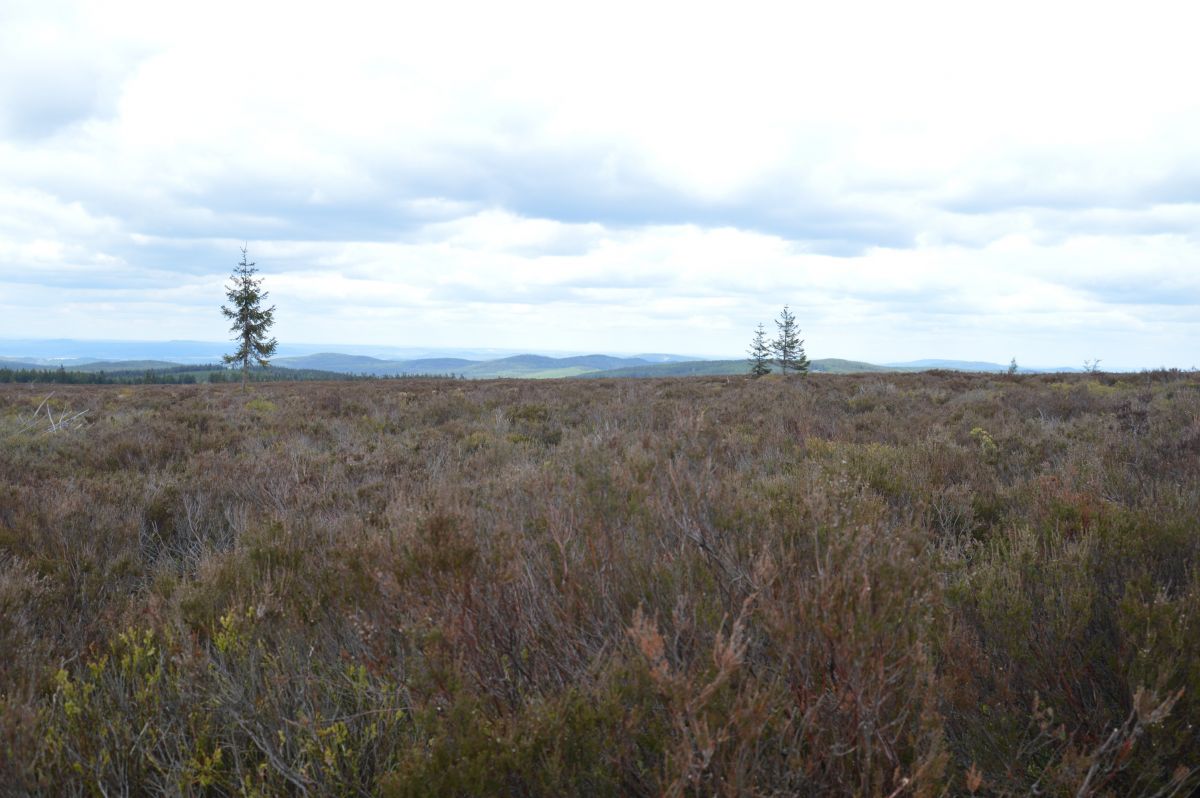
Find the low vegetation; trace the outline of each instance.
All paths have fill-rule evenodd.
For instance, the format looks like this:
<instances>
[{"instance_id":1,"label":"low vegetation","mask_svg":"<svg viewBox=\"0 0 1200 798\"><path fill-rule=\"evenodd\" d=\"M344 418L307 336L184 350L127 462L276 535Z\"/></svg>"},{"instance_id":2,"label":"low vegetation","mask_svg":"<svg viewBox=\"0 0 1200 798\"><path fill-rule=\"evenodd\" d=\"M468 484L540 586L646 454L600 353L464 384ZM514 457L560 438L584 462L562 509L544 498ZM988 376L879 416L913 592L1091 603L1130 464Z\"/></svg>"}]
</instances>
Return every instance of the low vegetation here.
<instances>
[{"instance_id":1,"label":"low vegetation","mask_svg":"<svg viewBox=\"0 0 1200 798\"><path fill-rule=\"evenodd\" d=\"M1134 375L967 375L955 373L530 382L414 380L254 385L121 386L0 385L0 793L8 795L863 795L1190 795L1200 780L1200 376L1157 371ZM77 418L53 429L38 420Z\"/></svg>"}]
</instances>

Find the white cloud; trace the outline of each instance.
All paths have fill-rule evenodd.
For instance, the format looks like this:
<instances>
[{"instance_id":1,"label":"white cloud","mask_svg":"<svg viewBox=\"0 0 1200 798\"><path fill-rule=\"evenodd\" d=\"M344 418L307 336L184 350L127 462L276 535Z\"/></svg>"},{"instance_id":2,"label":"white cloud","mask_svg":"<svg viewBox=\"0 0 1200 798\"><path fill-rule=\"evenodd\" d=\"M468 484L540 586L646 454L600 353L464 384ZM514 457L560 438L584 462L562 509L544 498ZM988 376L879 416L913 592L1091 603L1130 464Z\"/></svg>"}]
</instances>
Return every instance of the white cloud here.
<instances>
[{"instance_id":1,"label":"white cloud","mask_svg":"<svg viewBox=\"0 0 1200 798\"><path fill-rule=\"evenodd\" d=\"M279 337L401 344L487 344L537 348L551 335L556 348L740 353L751 328L787 302L800 309L812 354L883 360L935 355L1059 362L1103 355L1109 365L1190 364L1197 346L1200 197L1200 53L1191 42L1200 14L1185 3L1141 3L1136 10L1092 4L1013 2L997 8L957 2L727 5L616 2L588 8L547 2L380 5L353 1L329 7L223 1L194 7L149 2L9 3L0 15L0 334L220 338L224 321L211 313L241 241L248 239L279 307Z\"/></svg>"}]
</instances>

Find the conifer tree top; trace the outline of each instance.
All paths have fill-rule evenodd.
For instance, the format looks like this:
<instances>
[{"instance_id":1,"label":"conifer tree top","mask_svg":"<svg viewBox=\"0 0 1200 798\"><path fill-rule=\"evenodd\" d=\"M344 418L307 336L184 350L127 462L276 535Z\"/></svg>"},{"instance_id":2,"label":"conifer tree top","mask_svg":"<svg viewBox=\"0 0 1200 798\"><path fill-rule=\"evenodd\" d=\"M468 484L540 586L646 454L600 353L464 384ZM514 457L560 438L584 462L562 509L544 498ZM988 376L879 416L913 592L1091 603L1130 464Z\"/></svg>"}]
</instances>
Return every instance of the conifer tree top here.
<instances>
[{"instance_id":1,"label":"conifer tree top","mask_svg":"<svg viewBox=\"0 0 1200 798\"><path fill-rule=\"evenodd\" d=\"M789 306L785 305L776 321L778 332L776 339L771 343L771 349L782 373L786 375L790 370L803 374L808 372L809 364L803 346L803 341L799 336L799 329L796 323L795 316L790 311Z\"/></svg>"}]
</instances>

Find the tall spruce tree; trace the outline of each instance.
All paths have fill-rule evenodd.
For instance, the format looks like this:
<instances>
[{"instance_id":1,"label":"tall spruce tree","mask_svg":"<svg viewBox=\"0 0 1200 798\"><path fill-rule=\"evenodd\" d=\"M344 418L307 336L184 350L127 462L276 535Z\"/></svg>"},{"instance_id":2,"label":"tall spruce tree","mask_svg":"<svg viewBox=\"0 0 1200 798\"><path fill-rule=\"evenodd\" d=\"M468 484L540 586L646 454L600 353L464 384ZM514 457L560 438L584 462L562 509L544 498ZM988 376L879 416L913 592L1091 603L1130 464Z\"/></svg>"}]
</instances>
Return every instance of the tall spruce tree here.
<instances>
[{"instance_id":1,"label":"tall spruce tree","mask_svg":"<svg viewBox=\"0 0 1200 798\"><path fill-rule=\"evenodd\" d=\"M771 345L771 350L775 356L775 360L779 365L782 373L786 376L789 370L804 374L808 373L809 365L803 346L803 340L799 338L799 329L796 324L795 317L786 304L775 323L778 329L778 335Z\"/></svg>"},{"instance_id":2,"label":"tall spruce tree","mask_svg":"<svg viewBox=\"0 0 1200 798\"><path fill-rule=\"evenodd\" d=\"M233 354L223 356L223 361L228 364L240 364L242 375L242 387L244 391L252 359L261 367L269 367L269 358L276 352L277 342L275 338L268 339L266 335L273 322L274 306L264 310L261 305L268 295L261 287L262 278L255 278L256 271L255 264L247 262L247 246L242 246L242 260L231 274L231 283L226 286L227 297L232 307L221 306L221 311L225 317L232 320L230 330L234 335L233 339L239 346Z\"/></svg>"},{"instance_id":3,"label":"tall spruce tree","mask_svg":"<svg viewBox=\"0 0 1200 798\"><path fill-rule=\"evenodd\" d=\"M771 372L772 353L771 346L766 338L766 332L763 324L759 323L753 337L749 353L750 374L756 378Z\"/></svg>"}]
</instances>

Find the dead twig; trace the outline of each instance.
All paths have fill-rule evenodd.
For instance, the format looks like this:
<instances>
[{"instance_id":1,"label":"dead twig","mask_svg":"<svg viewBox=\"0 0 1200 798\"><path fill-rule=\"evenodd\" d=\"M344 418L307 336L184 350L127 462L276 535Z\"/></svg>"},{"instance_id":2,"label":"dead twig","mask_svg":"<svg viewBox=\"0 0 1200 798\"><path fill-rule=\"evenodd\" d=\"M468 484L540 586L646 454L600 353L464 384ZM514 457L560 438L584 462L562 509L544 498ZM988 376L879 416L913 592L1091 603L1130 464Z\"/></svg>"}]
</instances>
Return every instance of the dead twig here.
<instances>
[{"instance_id":1,"label":"dead twig","mask_svg":"<svg viewBox=\"0 0 1200 798\"><path fill-rule=\"evenodd\" d=\"M82 420L89 410L83 410L72 414L68 411L63 411L57 419L53 415L49 400L53 397L55 392L50 392L39 404L32 415L11 434L18 435L34 430L40 433L55 433L77 428L82 425ZM49 424L45 429L41 429L42 423L41 419L43 412Z\"/></svg>"}]
</instances>

